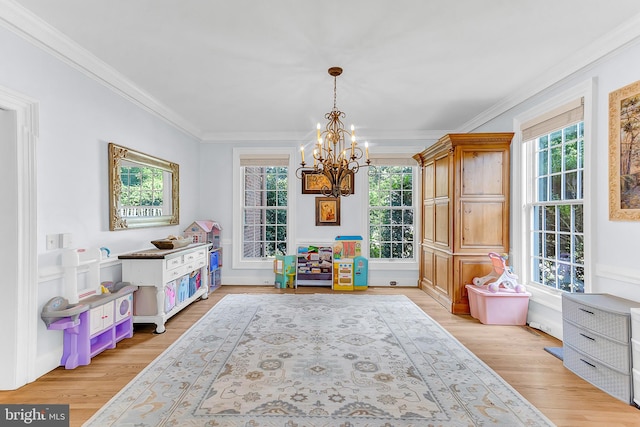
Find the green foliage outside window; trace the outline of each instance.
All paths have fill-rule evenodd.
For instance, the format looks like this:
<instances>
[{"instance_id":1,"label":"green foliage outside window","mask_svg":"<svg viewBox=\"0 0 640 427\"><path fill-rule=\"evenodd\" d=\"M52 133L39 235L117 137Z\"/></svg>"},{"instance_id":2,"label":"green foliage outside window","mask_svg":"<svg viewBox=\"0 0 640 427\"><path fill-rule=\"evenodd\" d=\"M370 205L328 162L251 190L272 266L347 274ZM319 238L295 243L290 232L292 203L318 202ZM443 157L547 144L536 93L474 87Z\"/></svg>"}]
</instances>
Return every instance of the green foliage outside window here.
<instances>
[{"instance_id":1,"label":"green foliage outside window","mask_svg":"<svg viewBox=\"0 0 640 427\"><path fill-rule=\"evenodd\" d=\"M584 173L584 123L582 122L541 137L536 140L536 197L532 205L532 280L546 286L569 292L584 292L584 238L583 221Z\"/></svg>"},{"instance_id":2,"label":"green foliage outside window","mask_svg":"<svg viewBox=\"0 0 640 427\"><path fill-rule=\"evenodd\" d=\"M123 167L121 169L122 190L121 195L121 204L128 206L161 206L163 203L163 171L157 168L137 167Z\"/></svg>"},{"instance_id":3,"label":"green foliage outside window","mask_svg":"<svg viewBox=\"0 0 640 427\"><path fill-rule=\"evenodd\" d=\"M409 166L378 166L371 169L369 175L369 238L370 244L369 252L370 259L414 259L414 217L413 194L413 168Z\"/></svg>"}]
</instances>

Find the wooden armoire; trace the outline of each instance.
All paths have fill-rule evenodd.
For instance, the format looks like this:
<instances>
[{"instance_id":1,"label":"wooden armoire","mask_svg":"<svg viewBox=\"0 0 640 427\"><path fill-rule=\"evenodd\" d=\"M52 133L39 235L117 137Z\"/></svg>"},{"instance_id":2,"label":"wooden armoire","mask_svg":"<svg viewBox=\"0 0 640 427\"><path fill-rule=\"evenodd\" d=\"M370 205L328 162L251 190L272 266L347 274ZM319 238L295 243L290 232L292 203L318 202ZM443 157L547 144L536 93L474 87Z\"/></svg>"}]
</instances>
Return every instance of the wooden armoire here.
<instances>
[{"instance_id":1,"label":"wooden armoire","mask_svg":"<svg viewBox=\"0 0 640 427\"><path fill-rule=\"evenodd\" d=\"M514 133L468 133L464 134L448 134L439 139L435 144L414 156L421 166L422 178L422 197L420 266L419 287L456 315L470 313L465 284L472 284L472 278L487 275L492 269L488 256L488 252L509 253L509 238L510 144Z\"/></svg>"}]
</instances>

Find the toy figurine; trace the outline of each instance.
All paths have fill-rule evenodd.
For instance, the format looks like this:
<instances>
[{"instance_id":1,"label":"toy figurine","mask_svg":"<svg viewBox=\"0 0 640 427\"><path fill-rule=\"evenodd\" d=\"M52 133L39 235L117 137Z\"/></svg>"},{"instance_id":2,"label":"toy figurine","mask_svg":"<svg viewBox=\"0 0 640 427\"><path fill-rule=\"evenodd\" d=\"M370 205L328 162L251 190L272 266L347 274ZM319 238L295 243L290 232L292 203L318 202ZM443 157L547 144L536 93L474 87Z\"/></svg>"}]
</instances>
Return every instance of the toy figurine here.
<instances>
[{"instance_id":1,"label":"toy figurine","mask_svg":"<svg viewBox=\"0 0 640 427\"><path fill-rule=\"evenodd\" d=\"M518 293L523 293L527 290L524 285L518 283L518 276L511 271L510 267L506 265L506 260L508 257L506 254L502 255L492 252L488 254L488 255L491 260L493 268L493 271L487 275L482 277L474 277L473 284L480 287L490 282L493 282L488 285L488 290L495 293L499 291L500 286L513 290Z\"/></svg>"}]
</instances>

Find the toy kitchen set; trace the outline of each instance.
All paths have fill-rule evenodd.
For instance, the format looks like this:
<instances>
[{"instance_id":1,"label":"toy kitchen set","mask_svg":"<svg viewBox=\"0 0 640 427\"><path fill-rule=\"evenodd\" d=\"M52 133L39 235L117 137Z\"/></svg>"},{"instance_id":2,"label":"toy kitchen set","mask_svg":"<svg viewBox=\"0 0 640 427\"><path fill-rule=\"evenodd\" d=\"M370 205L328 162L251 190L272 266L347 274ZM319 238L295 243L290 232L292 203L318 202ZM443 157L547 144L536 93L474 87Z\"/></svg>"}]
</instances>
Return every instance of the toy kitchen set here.
<instances>
[{"instance_id":1,"label":"toy kitchen set","mask_svg":"<svg viewBox=\"0 0 640 427\"><path fill-rule=\"evenodd\" d=\"M41 312L41 317L49 330L63 330L63 353L60 364L67 369L73 369L81 365L88 365L93 357L104 350L115 348L117 342L133 336L133 293L138 288L127 283L108 284L104 285L100 283L100 267L101 253L99 249L75 249L62 252L62 262L64 277L64 285L66 298L61 296L54 297L45 304ZM84 286L79 286L78 275L86 271Z\"/></svg>"}]
</instances>

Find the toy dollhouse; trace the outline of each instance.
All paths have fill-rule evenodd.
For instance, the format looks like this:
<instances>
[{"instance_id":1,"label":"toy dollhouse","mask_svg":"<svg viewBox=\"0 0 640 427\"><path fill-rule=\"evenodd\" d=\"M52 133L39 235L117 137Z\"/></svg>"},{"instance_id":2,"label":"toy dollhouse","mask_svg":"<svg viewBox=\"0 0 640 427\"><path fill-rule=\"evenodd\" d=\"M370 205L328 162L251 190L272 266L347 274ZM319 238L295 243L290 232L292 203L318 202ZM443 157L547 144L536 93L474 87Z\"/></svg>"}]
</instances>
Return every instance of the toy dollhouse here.
<instances>
[{"instance_id":1,"label":"toy dollhouse","mask_svg":"<svg viewBox=\"0 0 640 427\"><path fill-rule=\"evenodd\" d=\"M221 244L220 240L221 238L221 231L222 229L219 223L211 220L199 220L194 222L185 229L184 232L185 237L191 237L194 243L203 243L208 242L213 244L212 249L220 248Z\"/></svg>"}]
</instances>

